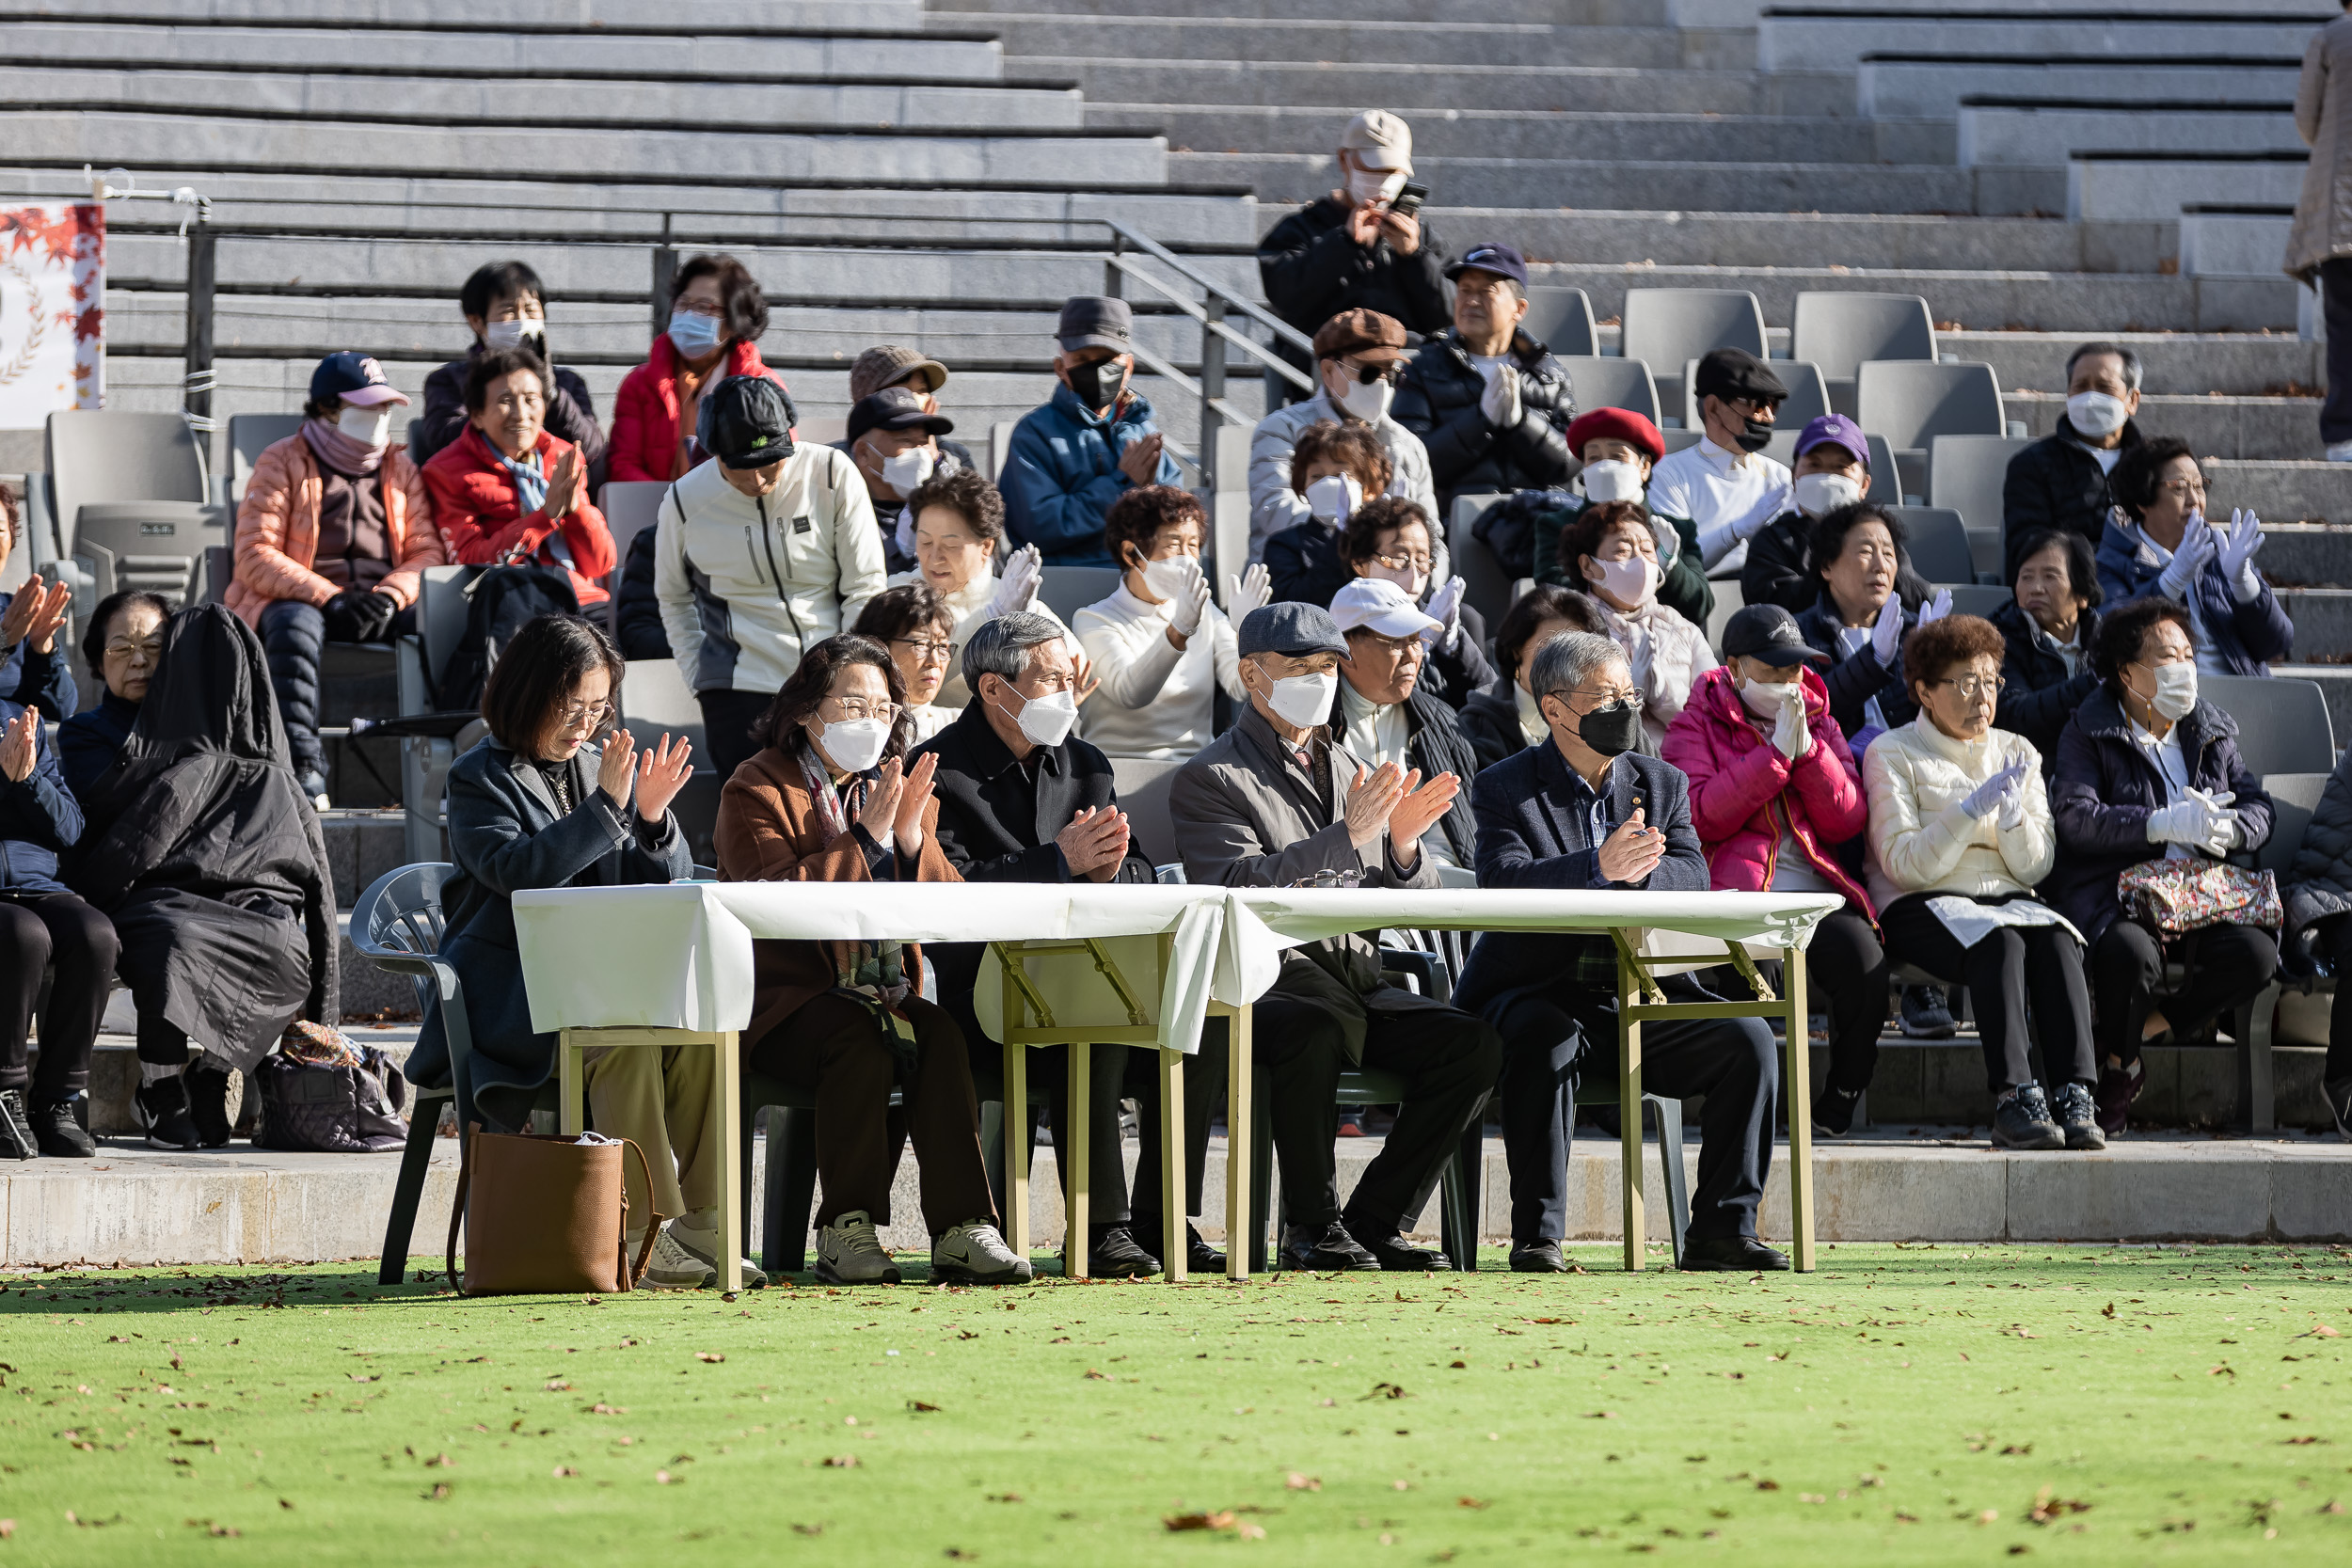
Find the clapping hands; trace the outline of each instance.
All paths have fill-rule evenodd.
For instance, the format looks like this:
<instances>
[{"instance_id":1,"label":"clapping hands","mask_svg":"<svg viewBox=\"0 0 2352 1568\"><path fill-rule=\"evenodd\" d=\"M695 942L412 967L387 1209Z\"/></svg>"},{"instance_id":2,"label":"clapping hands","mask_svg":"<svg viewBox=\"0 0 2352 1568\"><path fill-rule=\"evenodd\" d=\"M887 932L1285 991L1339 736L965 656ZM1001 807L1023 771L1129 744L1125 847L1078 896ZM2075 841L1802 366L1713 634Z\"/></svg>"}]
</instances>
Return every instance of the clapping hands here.
<instances>
[{"instance_id":1,"label":"clapping hands","mask_svg":"<svg viewBox=\"0 0 2352 1568\"><path fill-rule=\"evenodd\" d=\"M2226 578L2232 583L2237 598L2243 603L2259 595L2261 588L2259 574L2253 568L2252 558L2261 548L2266 538L2257 515L2250 509L2233 509L2228 533L2217 537L2217 554Z\"/></svg>"},{"instance_id":2,"label":"clapping hands","mask_svg":"<svg viewBox=\"0 0 2352 1568\"><path fill-rule=\"evenodd\" d=\"M1111 881L1127 854L1131 836L1128 817L1115 807L1083 808L1057 836L1056 843L1071 873L1095 882Z\"/></svg>"},{"instance_id":3,"label":"clapping hands","mask_svg":"<svg viewBox=\"0 0 2352 1568\"><path fill-rule=\"evenodd\" d=\"M1240 577L1228 576L1228 617L1236 623L1269 602L1271 597L1270 572L1267 566L1262 562L1250 564Z\"/></svg>"},{"instance_id":4,"label":"clapping hands","mask_svg":"<svg viewBox=\"0 0 2352 1568\"><path fill-rule=\"evenodd\" d=\"M24 641L37 653L48 654L53 648L55 637L72 609L72 588L63 580L44 588L42 578L36 574L14 594L5 612L0 614L0 653Z\"/></svg>"},{"instance_id":5,"label":"clapping hands","mask_svg":"<svg viewBox=\"0 0 2352 1568\"><path fill-rule=\"evenodd\" d=\"M1005 561L998 585L990 602L990 614L993 618L1029 609L1041 581L1041 557L1037 546L1030 545L1014 551Z\"/></svg>"},{"instance_id":6,"label":"clapping hands","mask_svg":"<svg viewBox=\"0 0 2352 1568\"><path fill-rule=\"evenodd\" d=\"M2221 537L2201 512L2191 514L2185 526L2184 534L2171 559L2160 575L2157 586L2164 596L2185 602L2199 575L2220 552ZM2252 531L2258 544L2260 535L2259 523ZM2256 545L2250 543L2246 549L2249 559Z\"/></svg>"},{"instance_id":7,"label":"clapping hands","mask_svg":"<svg viewBox=\"0 0 2352 1568\"><path fill-rule=\"evenodd\" d=\"M1666 834L1646 825L1645 809L1637 805L1630 816L1605 839L1596 854L1600 874L1610 881L1630 885L1645 880L1663 858L1666 850Z\"/></svg>"},{"instance_id":8,"label":"clapping hands","mask_svg":"<svg viewBox=\"0 0 2352 1568\"><path fill-rule=\"evenodd\" d=\"M1980 818L1990 815L2002 804L2005 796L2021 787L2024 776L2029 765L2026 759L2021 758L1989 776L1961 801L1962 809L1972 816Z\"/></svg>"},{"instance_id":9,"label":"clapping hands","mask_svg":"<svg viewBox=\"0 0 2352 1568\"><path fill-rule=\"evenodd\" d=\"M11 783L21 783L29 777L38 760L40 736L40 717L37 710L27 707L21 711L17 718L0 726L0 776Z\"/></svg>"},{"instance_id":10,"label":"clapping hands","mask_svg":"<svg viewBox=\"0 0 2352 1568\"><path fill-rule=\"evenodd\" d=\"M599 757L597 786L616 810L627 809L634 787L638 815L645 821L658 823L691 775L691 745L683 736L675 740L664 731L658 746L648 746L639 754L629 731L616 727L606 739Z\"/></svg>"}]
</instances>

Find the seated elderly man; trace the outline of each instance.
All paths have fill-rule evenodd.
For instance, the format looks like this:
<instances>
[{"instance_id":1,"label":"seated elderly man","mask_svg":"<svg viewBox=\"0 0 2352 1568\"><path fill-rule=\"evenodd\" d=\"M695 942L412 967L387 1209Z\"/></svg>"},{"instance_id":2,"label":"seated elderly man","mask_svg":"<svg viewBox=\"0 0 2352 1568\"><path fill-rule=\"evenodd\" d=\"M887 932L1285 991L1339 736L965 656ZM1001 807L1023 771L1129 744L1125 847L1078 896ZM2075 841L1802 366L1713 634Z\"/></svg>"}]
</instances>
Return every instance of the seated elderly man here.
<instances>
[{"instance_id":1,"label":"seated elderly man","mask_svg":"<svg viewBox=\"0 0 2352 1568\"><path fill-rule=\"evenodd\" d=\"M1786 511L1764 527L1750 543L1740 578L1744 605L1776 604L1799 615L1813 607L1819 595L1820 581L1809 567L1810 539L1818 522L1834 511L1863 500L1870 483L1867 439L1857 423L1843 414L1827 414L1809 420L1798 436L1792 480ZM1898 589L1908 601L1931 596L1933 590L1905 563Z\"/></svg>"},{"instance_id":2,"label":"seated elderly man","mask_svg":"<svg viewBox=\"0 0 2352 1568\"><path fill-rule=\"evenodd\" d=\"M1433 641L1443 632L1443 623L1422 612L1394 581L1367 577L1356 578L1333 596L1331 613L1350 650L1340 661L1339 716L1343 738L1350 752L1370 767L1388 764L1432 778L1444 774L1471 779L1479 771L1475 752L1457 724L1454 708L1424 687L1422 677ZM1434 833L1423 837L1423 851L1443 865L1469 867L1473 860L1476 829L1466 796L1457 795Z\"/></svg>"},{"instance_id":3,"label":"seated elderly man","mask_svg":"<svg viewBox=\"0 0 2352 1568\"><path fill-rule=\"evenodd\" d=\"M1005 498L1007 532L1016 546L1034 546L1052 565L1113 565L1103 540L1104 521L1111 505L1133 486L1180 483L1180 469L1165 450L1151 404L1129 387L1135 365L1132 309L1122 299L1075 295L1065 302L1057 324L1055 372L1059 384L1048 403L1026 415L1015 425L1000 483Z\"/></svg>"},{"instance_id":4,"label":"seated elderly man","mask_svg":"<svg viewBox=\"0 0 2352 1568\"><path fill-rule=\"evenodd\" d=\"M2134 417L2139 409L2143 365L2136 351L2114 342L2095 341L2080 344L2068 357L2066 410L2051 435L2014 453L2006 470L2003 496L2004 578L2015 579L2026 535L2052 527L2080 535L2095 551L2101 542L2111 511L2119 499L2110 483L2121 458L2144 443Z\"/></svg>"},{"instance_id":5,"label":"seated elderly man","mask_svg":"<svg viewBox=\"0 0 2352 1568\"><path fill-rule=\"evenodd\" d=\"M1709 869L1690 815L1686 776L1665 762L1630 753L1641 730L1641 697L1621 648L1605 636L1569 632L1548 641L1535 654L1531 682L1551 739L1486 769L1473 789L1481 887L1695 892L1709 887ZM1482 938L1454 995L1459 1006L1474 1008L1502 1033L1505 1056L1499 1088L1511 1187L1512 1267L1518 1272L1564 1272L1566 1166L1575 1086L1581 1069L1608 1073L1616 1057L1616 957L1605 937L1493 932ZM1755 1224L1771 1156L1779 1058L1766 1023L1756 1018L1651 1022L1644 1028L1644 1085L1650 1093L1705 1097L1702 1148L1682 1267L1740 1272L1788 1268L1787 1257L1757 1240ZM1688 974L1661 981L1671 1001L1716 1000Z\"/></svg>"},{"instance_id":6,"label":"seated elderly man","mask_svg":"<svg viewBox=\"0 0 2352 1568\"><path fill-rule=\"evenodd\" d=\"M1456 492L1504 492L1558 486L1567 481L1571 467L1565 434L1575 414L1572 385L1559 359L1520 326L1527 313L1528 266L1517 248L1491 243L1475 245L1445 272L1456 283L1453 325L1426 341L1405 371L1397 395L1395 418L1422 439L1429 453L1441 515L1449 515Z\"/></svg>"},{"instance_id":7,"label":"seated elderly man","mask_svg":"<svg viewBox=\"0 0 2352 1568\"><path fill-rule=\"evenodd\" d=\"M919 750L937 758L933 790L941 807L936 834L943 854L964 881L1151 883L1154 869L1131 840L1126 818L1115 806L1112 765L1101 751L1074 736L1076 673L1058 621L1017 610L983 624L963 646L962 672L974 696L957 719ZM1092 1046L1090 1175L1091 1224L1086 1244L1094 1273L1122 1277L1157 1274L1161 1265L1130 1233L1119 1108L1131 1048ZM993 1078L1001 1053L980 1024L972 999L984 944L953 942L930 949L941 982L938 999L959 1024L976 1057L976 1077ZM1071 1148L1065 1046L1039 1052L1041 1081L1050 1086L1056 1148Z\"/></svg>"},{"instance_id":8,"label":"seated elderly man","mask_svg":"<svg viewBox=\"0 0 2352 1568\"><path fill-rule=\"evenodd\" d=\"M914 569L912 517L904 510L904 500L928 477L962 470L981 471L981 466L967 447L934 431L927 440L905 443L880 443L871 457L856 451L857 436L850 436L837 445L856 458L883 532L887 568L893 575ZM902 345L879 345L861 354L850 371L849 396L853 411L864 400L886 389L902 388L916 397L926 414L941 415L937 391L948 380L948 368L916 349ZM915 456L906 448L913 445L923 455ZM953 429L943 419L941 430Z\"/></svg>"},{"instance_id":9,"label":"seated elderly man","mask_svg":"<svg viewBox=\"0 0 2352 1568\"><path fill-rule=\"evenodd\" d=\"M1268 539L1317 516L1309 498L1294 486L1294 454L1305 431L1325 421L1371 432L1391 459L1389 493L1418 503L1427 516L1438 516L1428 454L1420 437L1396 420L1390 411L1407 354L1405 329L1395 319L1368 310L1350 310L1328 319L1315 334L1314 352L1322 385L1316 396L1265 415L1253 431L1248 473L1251 560L1263 559ZM1439 581L1447 575L1440 556Z\"/></svg>"},{"instance_id":10,"label":"seated elderly man","mask_svg":"<svg viewBox=\"0 0 2352 1568\"><path fill-rule=\"evenodd\" d=\"M1745 562L1749 540L1790 508L1791 470L1763 454L1775 432L1776 408L1788 396L1788 388L1760 359L1741 349L1720 347L1698 360L1693 386L1704 424L1701 441L1658 462L1651 478L1647 502L1656 516L1691 522L1703 565L1709 578L1739 578Z\"/></svg>"},{"instance_id":11,"label":"seated elderly man","mask_svg":"<svg viewBox=\"0 0 2352 1568\"><path fill-rule=\"evenodd\" d=\"M1360 932L1286 950L1279 978L1256 1005L1256 1046L1272 1077L1267 1114L1285 1180L1284 1266L1304 1270L1442 1270L1443 1255L1410 1244L1402 1233L1422 1211L1462 1133L1483 1108L1502 1059L1493 1028L1455 1008L1382 980L1378 949ZM1251 705L1232 728L1188 762L1172 779L1169 813L1189 881L1211 885L1285 887L1326 879L1386 888L1438 886L1438 873L1422 839L1451 807L1461 784L1449 772L1426 780L1390 762L1371 768L1329 727L1347 642L1326 610L1283 601L1251 612L1237 632L1242 675ZM1342 1211L1335 1183L1336 1092L1341 1071L1357 1065L1399 1075L1407 1088L1395 1124Z\"/></svg>"}]
</instances>

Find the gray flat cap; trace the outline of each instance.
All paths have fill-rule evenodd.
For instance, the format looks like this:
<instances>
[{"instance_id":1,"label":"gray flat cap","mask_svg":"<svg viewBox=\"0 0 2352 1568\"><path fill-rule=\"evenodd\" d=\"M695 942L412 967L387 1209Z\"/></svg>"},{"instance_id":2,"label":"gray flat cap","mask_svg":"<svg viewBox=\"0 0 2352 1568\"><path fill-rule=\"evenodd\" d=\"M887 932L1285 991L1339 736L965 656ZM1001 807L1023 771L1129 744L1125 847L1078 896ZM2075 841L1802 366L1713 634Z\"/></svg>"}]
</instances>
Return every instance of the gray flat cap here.
<instances>
[{"instance_id":1,"label":"gray flat cap","mask_svg":"<svg viewBox=\"0 0 2352 1568\"><path fill-rule=\"evenodd\" d=\"M1238 654L1244 657L1266 652L1294 657L1327 651L1345 657L1350 649L1329 611L1308 602L1286 601L1268 604L1248 615L1238 629Z\"/></svg>"},{"instance_id":2,"label":"gray flat cap","mask_svg":"<svg viewBox=\"0 0 2352 1568\"><path fill-rule=\"evenodd\" d=\"M1122 354L1132 351L1132 309L1125 300L1105 296L1073 296L1067 299L1061 310L1056 336L1062 350L1073 353L1091 347L1106 347Z\"/></svg>"}]
</instances>

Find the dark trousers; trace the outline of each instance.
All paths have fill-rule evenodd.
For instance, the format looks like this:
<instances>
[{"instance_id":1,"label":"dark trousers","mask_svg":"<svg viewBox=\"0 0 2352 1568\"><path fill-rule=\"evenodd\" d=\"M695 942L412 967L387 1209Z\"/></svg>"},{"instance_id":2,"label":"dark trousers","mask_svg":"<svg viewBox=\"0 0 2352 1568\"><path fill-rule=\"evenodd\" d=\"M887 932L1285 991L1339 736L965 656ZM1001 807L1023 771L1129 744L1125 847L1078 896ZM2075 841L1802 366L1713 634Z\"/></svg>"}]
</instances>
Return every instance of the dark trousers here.
<instances>
[{"instance_id":1,"label":"dark trousers","mask_svg":"<svg viewBox=\"0 0 2352 1568\"><path fill-rule=\"evenodd\" d=\"M1866 1091L1874 1077L1880 1037L1887 1022L1890 994L1890 965L1877 931L1860 911L1849 906L1825 917L1817 927L1806 954L1809 997L1826 1012L1830 1027L1829 1086L1851 1093ZM1743 995L1745 990L1732 990L1724 994Z\"/></svg>"},{"instance_id":2,"label":"dark trousers","mask_svg":"<svg viewBox=\"0 0 2352 1568\"><path fill-rule=\"evenodd\" d=\"M1230 1079L1229 1022L1221 1017L1205 1020L1200 1050L1182 1061L1186 1217L1198 1217L1201 1213L1206 1155L1212 1121L1226 1101ZM1139 1156L1133 1184L1131 1228L1137 1242L1149 1251L1165 1243L1165 1212L1162 1201L1163 1119L1157 1051L1133 1050L1129 1069L1129 1090L1138 1101Z\"/></svg>"},{"instance_id":3,"label":"dark trousers","mask_svg":"<svg viewBox=\"0 0 2352 1568\"><path fill-rule=\"evenodd\" d=\"M706 755L694 759L697 772L706 768L714 769L723 787L738 767L761 749L750 739L749 729L771 706L776 694L725 689L701 691L696 697L704 717Z\"/></svg>"},{"instance_id":4,"label":"dark trousers","mask_svg":"<svg viewBox=\"0 0 2352 1568\"><path fill-rule=\"evenodd\" d=\"M1089 1226L1124 1225L1130 1220L1120 1125L1120 1101L1125 1092L1131 1048L1115 1044L1089 1047ZM1073 1147L1068 1089L1069 1046L1032 1047L1026 1068L1032 1083L1046 1088L1059 1180L1066 1203L1069 1192L1068 1152ZM1003 1045L985 1035L968 991L946 997L945 1005L966 1038L975 1081L999 1082L1002 1073ZM1005 1124L1007 1140L1021 1134L1021 1116L1009 1107Z\"/></svg>"},{"instance_id":5,"label":"dark trousers","mask_svg":"<svg viewBox=\"0 0 2352 1568\"><path fill-rule=\"evenodd\" d=\"M2028 1050L2037 1027L2051 1086L2070 1082L2096 1085L2098 1074L2081 945L2064 927L2001 927L1965 950L1933 913L1924 894L1900 897L1880 913L1887 949L1895 958L1920 967L1947 983L1965 983L1972 998L1991 1090L1994 1096L2035 1079Z\"/></svg>"},{"instance_id":6,"label":"dark trousers","mask_svg":"<svg viewBox=\"0 0 2352 1568\"><path fill-rule=\"evenodd\" d=\"M2268 984L2279 967L2276 941L2265 930L2239 925L2211 926L2162 943L2146 927L2119 918L2101 935L2091 950L2091 968L2097 997L2099 1050L2127 1065L2139 1056L2144 1022L2152 1011L2161 1011L2177 1037L2193 1034L2212 1020L2255 998ZM2158 995L2167 958L2186 963L2184 985L2173 994Z\"/></svg>"},{"instance_id":7,"label":"dark trousers","mask_svg":"<svg viewBox=\"0 0 2352 1568\"><path fill-rule=\"evenodd\" d=\"M0 895L0 1089L30 1089L33 1101L44 1103L71 1099L87 1088L90 1057L113 978L119 949L118 936L108 918L72 893ZM40 1048L37 1080L27 1067L27 1043L45 967L56 965L48 1004L40 1013Z\"/></svg>"},{"instance_id":8,"label":"dark trousers","mask_svg":"<svg viewBox=\"0 0 2352 1568\"><path fill-rule=\"evenodd\" d=\"M1585 1071L1614 1081L1617 1058L1617 1000L1606 990L1563 988L1511 993L1487 1008L1502 1036L1504 1054L1498 1092L1510 1180L1512 1236L1515 1243L1565 1240L1567 1164L1577 1078ZM1651 1022L1642 1029L1644 1091L1677 1098L1704 1095L1701 1152L1688 1236L1692 1239L1753 1236L1771 1157L1780 1060L1770 1029L1761 1019ZM1689 974L1661 980L1670 1002L1696 1002L1712 996ZM1680 1158L1679 1150L1661 1149L1661 1158Z\"/></svg>"},{"instance_id":9,"label":"dark trousers","mask_svg":"<svg viewBox=\"0 0 2352 1568\"><path fill-rule=\"evenodd\" d=\"M1318 1235L1336 1218L1360 1240L1385 1240L1422 1213L1461 1136L1490 1095L1502 1059L1502 1043L1489 1024L1461 1010L1390 985L1346 999L1361 1010L1365 1029L1361 1066L1403 1078L1406 1093L1381 1151L1368 1165L1342 1214L1336 1190L1337 1085L1347 1062L1345 1028L1327 997L1287 996L1279 984L1254 1005L1253 1058L1268 1067L1271 1084L1265 1106L1281 1171L1285 1220L1290 1227Z\"/></svg>"},{"instance_id":10,"label":"dark trousers","mask_svg":"<svg viewBox=\"0 0 2352 1568\"><path fill-rule=\"evenodd\" d=\"M878 1226L889 1223L891 1187L898 1155L888 1101L894 1081L895 1056L873 1015L864 1006L829 992L813 999L748 1049L749 1062L758 1072L816 1092L819 1225L832 1225L845 1212L865 1211ZM966 1221L996 1222L980 1149L977 1103L963 1038L949 1015L934 1005L911 996L901 1006L915 1034L918 1063L906 1097L904 1125L916 1151L924 1218L933 1237Z\"/></svg>"},{"instance_id":11,"label":"dark trousers","mask_svg":"<svg viewBox=\"0 0 2352 1568\"><path fill-rule=\"evenodd\" d=\"M135 1039L137 1059L143 1064L167 1067L183 1066L190 1060L189 1039L184 1031L166 1018L142 1014L138 1017Z\"/></svg>"},{"instance_id":12,"label":"dark trousers","mask_svg":"<svg viewBox=\"0 0 2352 1568\"><path fill-rule=\"evenodd\" d=\"M2338 977L2331 1015L2331 1027L2322 1080L2328 1084L2352 1079L2352 916L2339 916L2323 923L2317 934L2319 950L2328 957Z\"/></svg>"},{"instance_id":13,"label":"dark trousers","mask_svg":"<svg viewBox=\"0 0 2352 1568\"><path fill-rule=\"evenodd\" d=\"M2352 438L2352 257L2338 257L2320 263L2318 277L2327 330L2327 393L2320 417L2321 441L2331 444Z\"/></svg>"},{"instance_id":14,"label":"dark trousers","mask_svg":"<svg viewBox=\"0 0 2352 1568\"><path fill-rule=\"evenodd\" d=\"M257 625L287 736L292 763L297 777L326 774L323 745L318 733L321 721L321 663L326 640L325 617L319 607L293 600L279 600L262 610ZM402 610L374 641L390 641L416 629L414 606Z\"/></svg>"}]
</instances>

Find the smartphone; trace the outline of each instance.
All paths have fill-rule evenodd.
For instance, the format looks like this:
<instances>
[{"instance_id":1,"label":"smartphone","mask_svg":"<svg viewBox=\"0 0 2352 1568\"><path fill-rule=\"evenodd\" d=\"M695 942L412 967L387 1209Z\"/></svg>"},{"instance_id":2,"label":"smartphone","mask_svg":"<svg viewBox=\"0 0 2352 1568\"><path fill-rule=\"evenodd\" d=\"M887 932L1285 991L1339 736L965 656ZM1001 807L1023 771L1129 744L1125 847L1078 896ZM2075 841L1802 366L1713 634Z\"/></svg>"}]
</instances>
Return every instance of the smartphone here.
<instances>
[{"instance_id":1,"label":"smartphone","mask_svg":"<svg viewBox=\"0 0 2352 1568\"><path fill-rule=\"evenodd\" d=\"M1402 185L1396 198L1391 201L1389 210L1393 214L1409 217L1416 217L1429 192L1425 185L1409 181Z\"/></svg>"}]
</instances>

